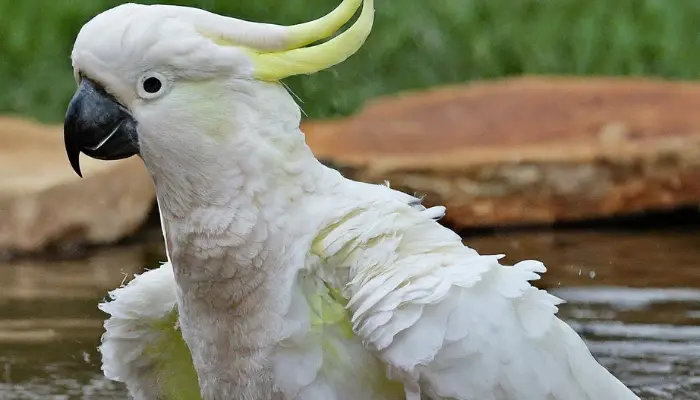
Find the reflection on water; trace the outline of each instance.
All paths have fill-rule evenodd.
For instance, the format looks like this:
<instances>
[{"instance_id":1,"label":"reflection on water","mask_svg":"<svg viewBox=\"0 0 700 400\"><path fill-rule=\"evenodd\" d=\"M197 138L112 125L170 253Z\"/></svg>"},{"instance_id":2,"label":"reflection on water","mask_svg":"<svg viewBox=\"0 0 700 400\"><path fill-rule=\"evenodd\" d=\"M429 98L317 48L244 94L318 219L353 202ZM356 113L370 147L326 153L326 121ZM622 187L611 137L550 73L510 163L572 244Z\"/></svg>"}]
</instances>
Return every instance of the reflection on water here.
<instances>
[{"instance_id":1,"label":"reflection on water","mask_svg":"<svg viewBox=\"0 0 700 400\"><path fill-rule=\"evenodd\" d=\"M505 253L510 263L527 258L542 259L550 270L538 284L568 301L560 309L560 315L582 334L597 358L645 399L700 399L700 358L700 232L672 233L664 232L627 234L621 233L550 232L546 233L515 233L468 239L468 244L483 253ZM123 388L102 378L97 348L103 316L95 306L107 291L144 266L154 266L153 245L139 246L134 245L98 251L84 261L17 261L0 266L0 399L127 399ZM156 253L163 251L157 242Z\"/></svg>"}]
</instances>

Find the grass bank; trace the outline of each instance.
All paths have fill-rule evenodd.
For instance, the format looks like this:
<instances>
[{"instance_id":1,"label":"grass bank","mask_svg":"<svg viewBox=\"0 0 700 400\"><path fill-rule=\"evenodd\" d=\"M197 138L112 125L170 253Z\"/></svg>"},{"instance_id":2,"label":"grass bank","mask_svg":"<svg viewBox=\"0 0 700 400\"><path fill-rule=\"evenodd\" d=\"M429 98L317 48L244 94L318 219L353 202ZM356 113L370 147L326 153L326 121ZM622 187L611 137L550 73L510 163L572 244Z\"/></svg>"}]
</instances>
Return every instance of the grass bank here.
<instances>
[{"instance_id":1,"label":"grass bank","mask_svg":"<svg viewBox=\"0 0 700 400\"><path fill-rule=\"evenodd\" d=\"M323 117L349 113L357 109L365 99L383 94L441 84L529 73L565 74L650 75L676 79L695 79L700 69L700 2L693 0L555 0L376 0L377 17L374 31L363 50L344 64L310 77L293 77L286 82L304 101L304 108L311 117ZM69 56L72 42L81 25L98 12L121 3L113 0L0 0L0 113L18 113L49 121L60 121L73 88ZM157 2L191 5L232 16L259 21L289 24L312 19L332 9L340 0L196 0L171 2L163 0Z\"/></svg>"}]
</instances>

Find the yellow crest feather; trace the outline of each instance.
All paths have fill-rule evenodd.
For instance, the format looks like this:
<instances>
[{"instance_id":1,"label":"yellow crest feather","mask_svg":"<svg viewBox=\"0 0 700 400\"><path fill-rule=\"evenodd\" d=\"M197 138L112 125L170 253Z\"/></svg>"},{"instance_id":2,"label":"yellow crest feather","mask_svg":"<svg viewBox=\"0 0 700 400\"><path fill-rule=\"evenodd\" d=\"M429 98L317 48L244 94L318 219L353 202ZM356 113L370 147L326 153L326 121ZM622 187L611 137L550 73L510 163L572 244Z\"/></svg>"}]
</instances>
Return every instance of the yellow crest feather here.
<instances>
[{"instance_id":1,"label":"yellow crest feather","mask_svg":"<svg viewBox=\"0 0 700 400\"><path fill-rule=\"evenodd\" d=\"M300 48L279 52L263 53L247 49L254 63L254 78L266 81L276 81L292 75L311 74L333 66L342 62L358 51L364 43L372 28L374 16L373 0L364 0L361 15L353 25L340 35L324 43L310 47Z\"/></svg>"}]
</instances>

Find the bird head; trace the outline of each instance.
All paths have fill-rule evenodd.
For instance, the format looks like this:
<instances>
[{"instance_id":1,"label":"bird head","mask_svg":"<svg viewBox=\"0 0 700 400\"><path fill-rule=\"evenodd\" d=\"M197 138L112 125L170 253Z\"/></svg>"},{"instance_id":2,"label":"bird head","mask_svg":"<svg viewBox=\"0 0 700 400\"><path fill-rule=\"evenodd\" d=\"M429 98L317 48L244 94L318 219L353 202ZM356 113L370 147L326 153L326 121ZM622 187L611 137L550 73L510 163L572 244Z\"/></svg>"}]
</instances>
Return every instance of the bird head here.
<instances>
[{"instance_id":1,"label":"bird head","mask_svg":"<svg viewBox=\"0 0 700 400\"><path fill-rule=\"evenodd\" d=\"M79 153L93 158L107 160L123 159L149 151L155 154L188 153L204 142L215 144L227 135L256 135L255 125L280 119L283 113L299 114L298 107L278 83L281 79L294 75L315 73L344 61L360 48L369 34L373 21L373 0L344 0L333 11L321 18L297 25L285 26L252 22L223 16L195 8L167 5L124 4L97 15L83 26L76 39L72 53L74 74L78 87L69 104L64 121L64 136L67 155L76 173L80 176ZM333 38L319 44L313 43L333 36L362 6L361 15L352 26ZM290 98L282 100L282 92Z\"/></svg>"}]
</instances>

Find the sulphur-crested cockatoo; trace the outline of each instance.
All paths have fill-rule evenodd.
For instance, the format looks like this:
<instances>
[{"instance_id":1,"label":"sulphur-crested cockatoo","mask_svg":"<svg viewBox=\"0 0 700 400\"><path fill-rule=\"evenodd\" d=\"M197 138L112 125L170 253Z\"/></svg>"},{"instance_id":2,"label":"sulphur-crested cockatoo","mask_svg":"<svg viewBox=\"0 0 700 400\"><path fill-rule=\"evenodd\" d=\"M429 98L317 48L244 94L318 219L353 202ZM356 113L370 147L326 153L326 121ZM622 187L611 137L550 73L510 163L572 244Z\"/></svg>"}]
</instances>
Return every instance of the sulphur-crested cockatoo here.
<instances>
[{"instance_id":1,"label":"sulphur-crested cockatoo","mask_svg":"<svg viewBox=\"0 0 700 400\"><path fill-rule=\"evenodd\" d=\"M291 75L314 73L344 61L361 47L373 26L373 0L345 0L324 18L293 26L253 23L181 6L125 4L99 14L81 29L71 54L78 88L67 109L64 141L70 161L79 174L79 152L98 159L119 159L139 154L154 180L169 262L143 274L111 293L112 300L100 306L109 315L101 347L104 375L125 384L135 399L234 399L373 400L396 399L533 400L634 399L638 398L595 360L580 337L555 315L561 300L529 284L546 270L539 261L525 261L512 266L499 265L499 256L481 255L463 244L459 236L438 223L444 207L425 208L418 199L384 186L351 181L317 161L300 131L300 109L279 81ZM348 30L320 44L312 43L332 36L363 6L359 17Z\"/></svg>"}]
</instances>

